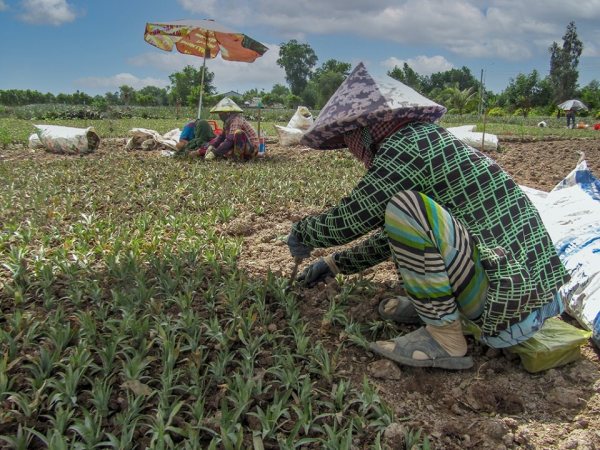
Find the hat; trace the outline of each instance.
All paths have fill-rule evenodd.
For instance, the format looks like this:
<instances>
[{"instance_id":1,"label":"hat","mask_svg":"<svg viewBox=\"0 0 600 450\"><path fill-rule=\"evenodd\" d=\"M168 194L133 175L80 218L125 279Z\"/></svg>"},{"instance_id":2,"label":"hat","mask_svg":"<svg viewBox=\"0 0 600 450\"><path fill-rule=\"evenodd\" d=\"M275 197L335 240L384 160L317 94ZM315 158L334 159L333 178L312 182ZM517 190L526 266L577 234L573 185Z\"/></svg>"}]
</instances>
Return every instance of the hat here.
<instances>
[{"instance_id":1,"label":"hat","mask_svg":"<svg viewBox=\"0 0 600 450\"><path fill-rule=\"evenodd\" d=\"M228 97L225 97L216 104L210 111L211 113L228 112L243 112L243 110L232 100Z\"/></svg>"},{"instance_id":2,"label":"hat","mask_svg":"<svg viewBox=\"0 0 600 450\"><path fill-rule=\"evenodd\" d=\"M408 86L389 76L377 79L373 79L367 71L363 63L359 63L353 71L340 86L326 104L311 127L306 132L301 139L301 143L316 149L334 149L347 147L344 141L344 133L356 129L391 120L409 120L434 122L446 113L446 108L426 98Z\"/></svg>"}]
</instances>

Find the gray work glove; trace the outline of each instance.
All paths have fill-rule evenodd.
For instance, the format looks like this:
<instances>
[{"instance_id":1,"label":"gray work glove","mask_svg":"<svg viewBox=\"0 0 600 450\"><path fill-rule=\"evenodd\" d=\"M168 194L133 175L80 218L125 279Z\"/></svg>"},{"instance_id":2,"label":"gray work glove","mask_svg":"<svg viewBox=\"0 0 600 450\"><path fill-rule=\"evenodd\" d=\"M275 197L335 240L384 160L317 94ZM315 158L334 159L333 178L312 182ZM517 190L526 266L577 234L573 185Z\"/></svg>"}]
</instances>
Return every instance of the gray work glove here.
<instances>
[{"instance_id":1,"label":"gray work glove","mask_svg":"<svg viewBox=\"0 0 600 450\"><path fill-rule=\"evenodd\" d=\"M313 249L313 248L305 245L300 242L297 236L293 230L292 230L288 236L286 242L290 248L290 252L293 257L298 257L304 259L309 258Z\"/></svg>"},{"instance_id":2,"label":"gray work glove","mask_svg":"<svg viewBox=\"0 0 600 450\"><path fill-rule=\"evenodd\" d=\"M327 256L316 261L304 269L298 277L297 281L310 288L315 287L318 283L323 281L327 278L332 278L339 273L339 269L333 259L333 256Z\"/></svg>"}]
</instances>

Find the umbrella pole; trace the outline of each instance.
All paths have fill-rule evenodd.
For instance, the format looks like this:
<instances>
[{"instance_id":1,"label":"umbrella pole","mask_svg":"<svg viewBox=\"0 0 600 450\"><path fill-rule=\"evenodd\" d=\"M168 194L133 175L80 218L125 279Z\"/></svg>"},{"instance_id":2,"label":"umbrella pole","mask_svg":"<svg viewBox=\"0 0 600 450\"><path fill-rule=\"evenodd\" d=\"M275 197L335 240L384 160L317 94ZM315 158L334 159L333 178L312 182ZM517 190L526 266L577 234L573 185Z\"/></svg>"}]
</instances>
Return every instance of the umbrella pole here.
<instances>
[{"instance_id":1,"label":"umbrella pole","mask_svg":"<svg viewBox=\"0 0 600 450\"><path fill-rule=\"evenodd\" d=\"M481 151L483 151L485 147L485 138L486 128L487 110L487 106L484 102L484 108L483 127L482 138Z\"/></svg>"},{"instance_id":2,"label":"umbrella pole","mask_svg":"<svg viewBox=\"0 0 600 450\"><path fill-rule=\"evenodd\" d=\"M259 140L260 142L261 134L261 109L259 105L257 117L258 121L257 125L257 129Z\"/></svg>"},{"instance_id":3,"label":"umbrella pole","mask_svg":"<svg viewBox=\"0 0 600 450\"><path fill-rule=\"evenodd\" d=\"M206 52L204 55L203 62L201 78L200 94L198 110L198 114L197 118L200 119L202 104L203 93L204 77L205 70L206 56Z\"/></svg>"}]
</instances>

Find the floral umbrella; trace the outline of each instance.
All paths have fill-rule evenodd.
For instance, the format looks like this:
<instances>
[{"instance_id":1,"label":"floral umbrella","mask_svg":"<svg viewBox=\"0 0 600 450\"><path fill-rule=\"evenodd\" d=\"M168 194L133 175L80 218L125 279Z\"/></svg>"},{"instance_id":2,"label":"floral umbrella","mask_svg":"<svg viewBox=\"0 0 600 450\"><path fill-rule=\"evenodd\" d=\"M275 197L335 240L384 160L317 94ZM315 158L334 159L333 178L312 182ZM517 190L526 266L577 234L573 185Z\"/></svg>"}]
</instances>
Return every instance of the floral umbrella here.
<instances>
[{"instance_id":1,"label":"floral umbrella","mask_svg":"<svg viewBox=\"0 0 600 450\"><path fill-rule=\"evenodd\" d=\"M143 40L158 48L170 52L175 46L180 53L203 57L202 77L198 113L200 119L206 59L215 58L220 53L222 58L229 61L252 62L265 53L269 49L254 39L211 20L180 20L171 22L155 23L147 23Z\"/></svg>"}]
</instances>

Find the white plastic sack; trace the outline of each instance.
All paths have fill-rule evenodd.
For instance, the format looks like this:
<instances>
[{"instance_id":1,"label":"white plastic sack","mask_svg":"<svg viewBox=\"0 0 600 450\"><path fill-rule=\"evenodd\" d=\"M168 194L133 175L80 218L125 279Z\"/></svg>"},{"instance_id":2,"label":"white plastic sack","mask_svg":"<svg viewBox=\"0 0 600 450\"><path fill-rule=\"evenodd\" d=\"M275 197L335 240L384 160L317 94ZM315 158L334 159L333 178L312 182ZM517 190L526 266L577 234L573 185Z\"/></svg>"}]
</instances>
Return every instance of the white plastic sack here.
<instances>
[{"instance_id":1,"label":"white plastic sack","mask_svg":"<svg viewBox=\"0 0 600 450\"><path fill-rule=\"evenodd\" d=\"M468 145L477 149L488 151L497 150L498 146L498 139L497 135L486 133L485 136L480 132L475 132L476 126L474 125L466 125L464 126L447 128L447 130L459 139Z\"/></svg>"},{"instance_id":2,"label":"white plastic sack","mask_svg":"<svg viewBox=\"0 0 600 450\"><path fill-rule=\"evenodd\" d=\"M288 128L293 128L301 130L308 130L313 123L314 119L307 107L303 106L299 106L293 117L290 120L287 125Z\"/></svg>"},{"instance_id":3,"label":"white plastic sack","mask_svg":"<svg viewBox=\"0 0 600 450\"><path fill-rule=\"evenodd\" d=\"M298 145L305 131L295 128L279 126L280 125L274 125L275 130L279 138L280 146L287 146Z\"/></svg>"},{"instance_id":4,"label":"white plastic sack","mask_svg":"<svg viewBox=\"0 0 600 450\"><path fill-rule=\"evenodd\" d=\"M100 141L98 134L94 130L92 126L85 129L52 125L34 125L36 133L43 147L48 151L59 154L86 154L94 151L98 148Z\"/></svg>"},{"instance_id":5,"label":"white plastic sack","mask_svg":"<svg viewBox=\"0 0 600 450\"><path fill-rule=\"evenodd\" d=\"M134 150L136 149L149 150L169 148L173 150L177 150L176 146L181 132L178 129L170 131L164 135L160 135L157 131L143 128L134 128L129 131L131 138L126 142L126 150Z\"/></svg>"},{"instance_id":6,"label":"white plastic sack","mask_svg":"<svg viewBox=\"0 0 600 450\"><path fill-rule=\"evenodd\" d=\"M593 332L592 340L600 347L600 181L588 170L586 162L582 161L566 178L549 193L523 188L537 208L557 250L561 260L572 278L561 290L567 312L575 318L583 327Z\"/></svg>"},{"instance_id":7,"label":"white plastic sack","mask_svg":"<svg viewBox=\"0 0 600 450\"><path fill-rule=\"evenodd\" d=\"M162 137L165 139L170 140L179 141L182 131L178 128L177 128L165 133Z\"/></svg>"},{"instance_id":8,"label":"white plastic sack","mask_svg":"<svg viewBox=\"0 0 600 450\"><path fill-rule=\"evenodd\" d=\"M30 135L28 147L31 149L37 149L44 148L44 146L36 133Z\"/></svg>"}]
</instances>

